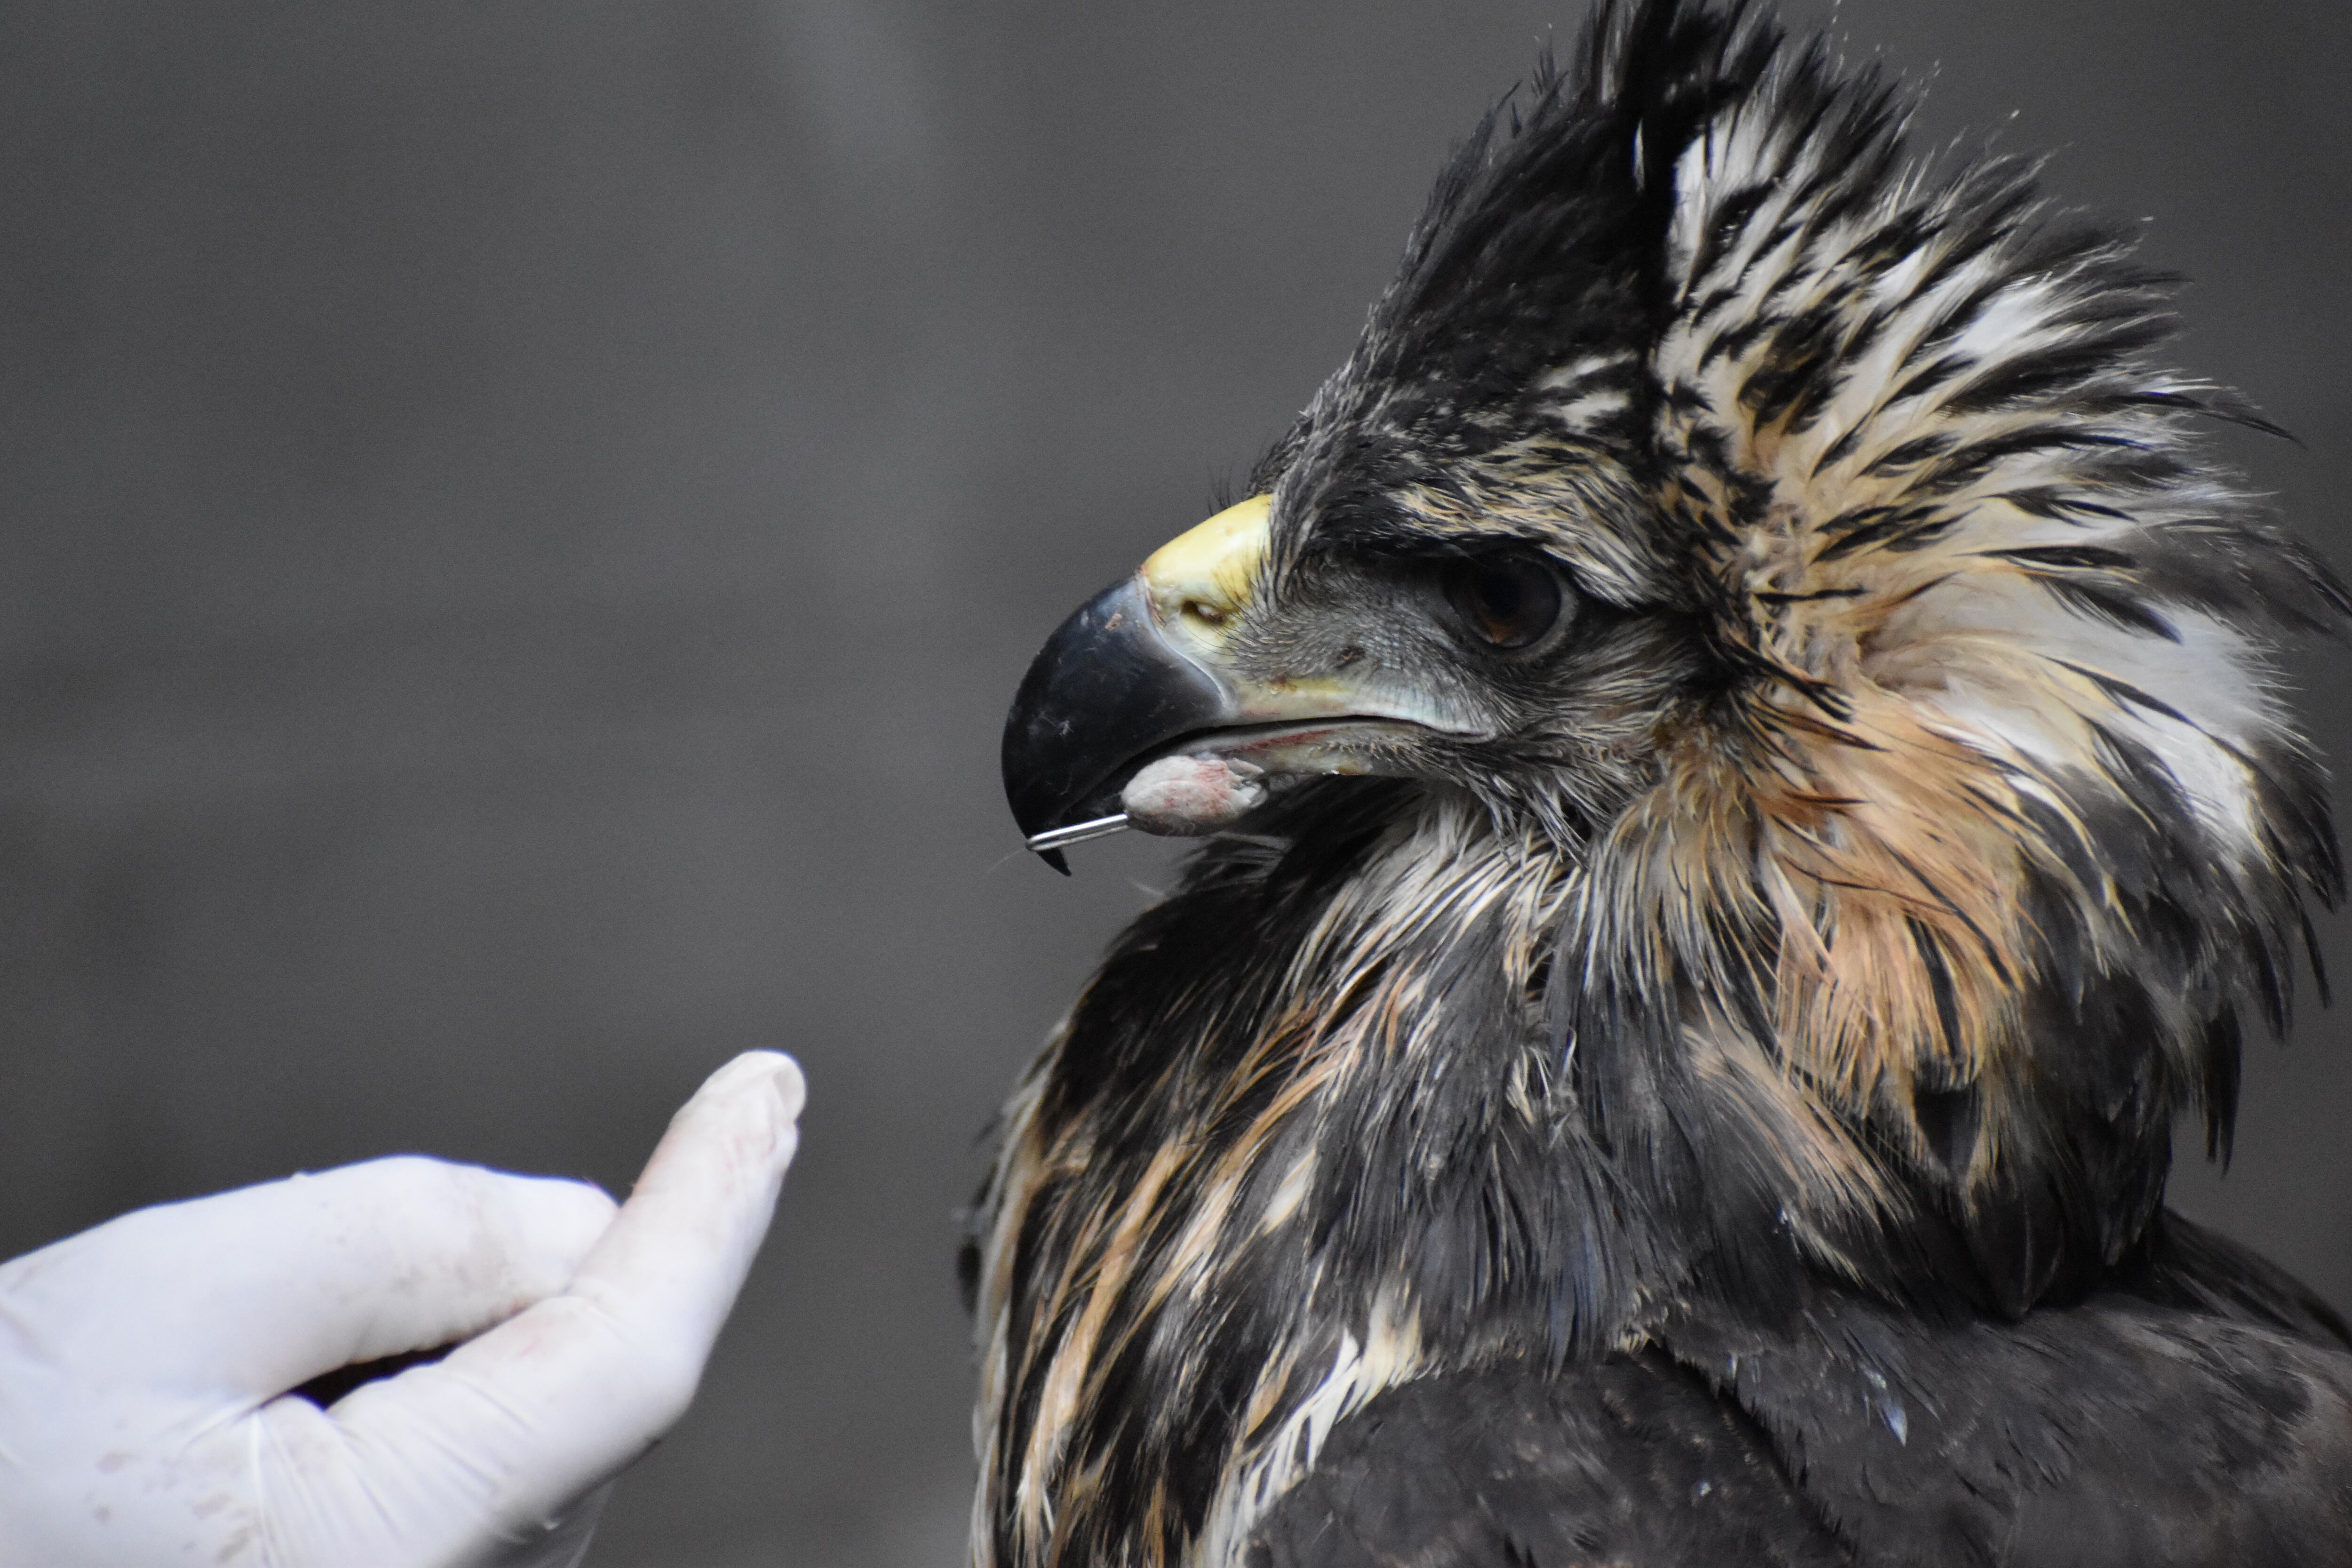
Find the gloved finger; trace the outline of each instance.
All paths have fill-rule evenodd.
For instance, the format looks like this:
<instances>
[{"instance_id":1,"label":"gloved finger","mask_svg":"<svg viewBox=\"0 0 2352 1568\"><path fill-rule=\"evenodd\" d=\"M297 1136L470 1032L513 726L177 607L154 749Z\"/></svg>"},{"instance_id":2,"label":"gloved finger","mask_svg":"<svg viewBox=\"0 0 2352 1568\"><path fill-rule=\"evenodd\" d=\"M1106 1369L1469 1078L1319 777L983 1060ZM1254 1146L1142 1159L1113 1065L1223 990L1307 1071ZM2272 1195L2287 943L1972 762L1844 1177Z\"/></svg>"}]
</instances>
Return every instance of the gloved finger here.
<instances>
[{"instance_id":1,"label":"gloved finger","mask_svg":"<svg viewBox=\"0 0 2352 1568\"><path fill-rule=\"evenodd\" d=\"M681 1415L771 1219L781 1183L798 1143L795 1121L805 1093L800 1072L788 1057L764 1052L740 1056L711 1077L673 1120L632 1194L564 1291L453 1352L446 1360L360 1388L333 1407L333 1421L378 1497L414 1500L406 1510L455 1531L483 1527L507 1531L547 1517L634 1459ZM450 1453L465 1455L463 1468L446 1464Z\"/></svg>"},{"instance_id":2,"label":"gloved finger","mask_svg":"<svg viewBox=\"0 0 2352 1568\"><path fill-rule=\"evenodd\" d=\"M411 1156L366 1163L133 1213L0 1267L0 1314L55 1326L46 1343L54 1361L110 1384L168 1385L252 1405L344 1364L465 1340L562 1289L612 1220L613 1200L588 1184L520 1176Z\"/></svg>"},{"instance_id":3,"label":"gloved finger","mask_svg":"<svg viewBox=\"0 0 2352 1568\"><path fill-rule=\"evenodd\" d=\"M516 1533L467 1568L576 1568L584 1557L613 1488L610 1482L567 1504L560 1516Z\"/></svg>"},{"instance_id":4,"label":"gloved finger","mask_svg":"<svg viewBox=\"0 0 2352 1568\"><path fill-rule=\"evenodd\" d=\"M722 1325L768 1228L782 1181L797 1150L797 1121L805 1100L805 1083L796 1063L777 1052L740 1055L714 1074L673 1119L621 1212L582 1264L565 1294L594 1302L625 1328L692 1347L697 1371Z\"/></svg>"}]
</instances>

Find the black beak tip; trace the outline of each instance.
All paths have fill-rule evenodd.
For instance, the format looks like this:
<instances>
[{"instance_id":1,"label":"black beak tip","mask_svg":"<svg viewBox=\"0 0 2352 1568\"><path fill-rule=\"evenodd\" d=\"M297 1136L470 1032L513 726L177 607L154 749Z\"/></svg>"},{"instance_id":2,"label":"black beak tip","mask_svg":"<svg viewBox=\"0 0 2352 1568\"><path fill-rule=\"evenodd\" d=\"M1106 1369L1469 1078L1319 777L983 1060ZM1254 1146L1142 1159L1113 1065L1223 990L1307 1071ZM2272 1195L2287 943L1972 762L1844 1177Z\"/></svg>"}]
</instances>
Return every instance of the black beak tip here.
<instances>
[{"instance_id":1,"label":"black beak tip","mask_svg":"<svg viewBox=\"0 0 2352 1568\"><path fill-rule=\"evenodd\" d=\"M1007 717L1001 750L1007 804L1024 837L1118 810L1117 787L1139 756L1180 734L1229 721L1224 694L1216 681L1160 636L1142 582L1132 575L1110 586L1076 612L1047 641L1024 676ZM1039 851L1048 865L1067 876L1067 864L1060 850Z\"/></svg>"}]
</instances>

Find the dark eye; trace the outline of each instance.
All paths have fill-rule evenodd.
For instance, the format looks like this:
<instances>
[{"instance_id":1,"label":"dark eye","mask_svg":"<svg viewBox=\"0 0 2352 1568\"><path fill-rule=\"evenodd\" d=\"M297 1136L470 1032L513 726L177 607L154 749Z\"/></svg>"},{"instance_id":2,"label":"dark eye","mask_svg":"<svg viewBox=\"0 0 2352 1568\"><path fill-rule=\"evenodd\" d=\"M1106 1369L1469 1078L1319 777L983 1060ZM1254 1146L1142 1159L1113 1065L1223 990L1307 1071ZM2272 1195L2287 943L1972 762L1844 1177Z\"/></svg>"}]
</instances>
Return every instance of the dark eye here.
<instances>
[{"instance_id":1,"label":"dark eye","mask_svg":"<svg viewBox=\"0 0 2352 1568\"><path fill-rule=\"evenodd\" d=\"M1444 595L1465 633L1476 643L1501 650L1520 650L1537 644L1560 622L1567 600L1556 570L1540 560L1524 556L1500 555L1464 560L1448 564L1442 576Z\"/></svg>"}]
</instances>

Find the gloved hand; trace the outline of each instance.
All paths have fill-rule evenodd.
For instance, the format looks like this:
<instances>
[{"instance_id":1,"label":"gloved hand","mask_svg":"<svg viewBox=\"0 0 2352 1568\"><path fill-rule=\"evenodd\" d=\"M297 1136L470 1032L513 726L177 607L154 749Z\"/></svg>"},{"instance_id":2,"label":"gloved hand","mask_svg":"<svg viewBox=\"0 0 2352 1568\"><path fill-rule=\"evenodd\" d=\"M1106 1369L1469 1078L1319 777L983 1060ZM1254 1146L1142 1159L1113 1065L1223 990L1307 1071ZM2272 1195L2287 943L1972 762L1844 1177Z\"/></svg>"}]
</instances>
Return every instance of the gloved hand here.
<instances>
[{"instance_id":1,"label":"gloved hand","mask_svg":"<svg viewBox=\"0 0 2352 1568\"><path fill-rule=\"evenodd\" d=\"M679 1111L620 1211L595 1187L411 1158L383 1160L134 1213L0 1266L0 1563L59 1568L203 1564L209 1568L552 1568L578 1561L606 1480L641 1454L682 1414L765 1230L796 1143L803 1080L789 1058L751 1052L721 1068ZM325 1410L287 1391L334 1368L462 1341L445 1359L362 1384Z\"/></svg>"}]
</instances>

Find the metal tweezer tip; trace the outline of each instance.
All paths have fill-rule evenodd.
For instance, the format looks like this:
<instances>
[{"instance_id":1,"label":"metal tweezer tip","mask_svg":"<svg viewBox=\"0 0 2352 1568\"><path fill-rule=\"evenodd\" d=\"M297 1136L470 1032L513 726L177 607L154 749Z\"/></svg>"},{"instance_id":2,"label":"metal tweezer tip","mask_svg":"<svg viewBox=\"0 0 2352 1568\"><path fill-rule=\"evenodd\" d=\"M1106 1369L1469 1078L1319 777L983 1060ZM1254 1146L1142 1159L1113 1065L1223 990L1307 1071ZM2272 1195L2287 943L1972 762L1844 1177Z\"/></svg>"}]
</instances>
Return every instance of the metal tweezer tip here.
<instances>
[{"instance_id":1,"label":"metal tweezer tip","mask_svg":"<svg viewBox=\"0 0 2352 1568\"><path fill-rule=\"evenodd\" d=\"M1130 824L1125 812L1114 815L1045 831L1028 837L1026 847L1031 850L1041 854L1108 836L1127 829Z\"/></svg>"}]
</instances>

